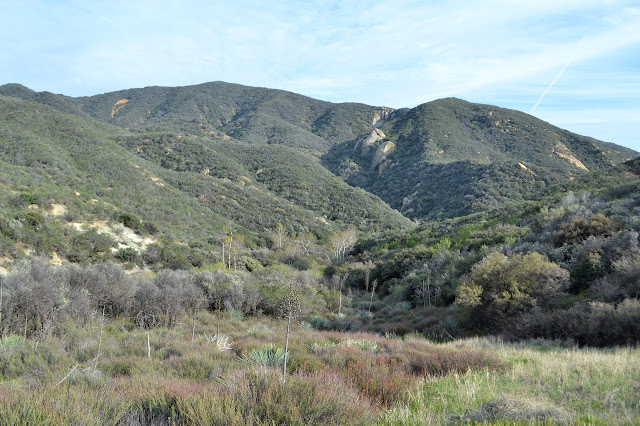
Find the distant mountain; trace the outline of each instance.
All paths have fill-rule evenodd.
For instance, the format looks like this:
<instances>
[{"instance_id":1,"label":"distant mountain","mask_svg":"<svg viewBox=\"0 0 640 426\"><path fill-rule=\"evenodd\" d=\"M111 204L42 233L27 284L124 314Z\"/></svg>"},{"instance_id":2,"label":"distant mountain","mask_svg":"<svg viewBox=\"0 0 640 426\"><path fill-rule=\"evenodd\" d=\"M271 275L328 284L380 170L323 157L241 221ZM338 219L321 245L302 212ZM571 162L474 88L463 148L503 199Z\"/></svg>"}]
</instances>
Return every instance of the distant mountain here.
<instances>
[{"instance_id":1,"label":"distant mountain","mask_svg":"<svg viewBox=\"0 0 640 426\"><path fill-rule=\"evenodd\" d=\"M16 84L0 86L0 273L5 273L19 260L40 252L56 263L97 264L105 260L120 261L126 268L219 270L232 273L209 276L226 287L224 298L262 300L268 312L275 311L286 282L303 270L312 283L325 282L325 288L311 284L305 305L328 307L337 303L347 316L307 318L311 322L343 330L358 327L399 334L419 332L440 340L480 332L521 339L546 338L593 346L637 343L637 300L640 293L640 159L635 151L563 130L521 112L449 98L403 109L328 103L287 92L217 82L181 88L150 87L79 98L34 91ZM85 282L94 280L90 269L69 268L67 282L86 300ZM351 302L341 305L335 283ZM118 271L108 264L95 269Z\"/></svg>"},{"instance_id":2,"label":"distant mountain","mask_svg":"<svg viewBox=\"0 0 640 426\"><path fill-rule=\"evenodd\" d=\"M0 256L18 256L25 251L55 253L64 258L86 258L92 247L72 245L91 227L112 227L118 222L133 222L137 233L161 245L184 244L185 249L206 255L217 251L226 225L234 226L249 247L264 241L265 235L282 223L291 234L311 233L321 239L345 227L354 226L364 231L409 227L412 223L377 197L350 186L320 165L318 159L287 147L251 144L211 136L204 138L171 132L137 133L90 118L81 111L64 112L73 103L60 95L42 95L17 86L3 86L3 93L15 88L22 97L31 97L36 102L0 95L0 225ZM134 247L141 252L146 248L138 245ZM110 248L119 247L112 241Z\"/></svg>"},{"instance_id":3,"label":"distant mountain","mask_svg":"<svg viewBox=\"0 0 640 426\"><path fill-rule=\"evenodd\" d=\"M333 145L356 137L370 130L375 116L385 109L354 103L336 104L313 99L286 91L251 87L221 82L213 82L189 87L152 87L126 90L88 97L72 98L47 92L37 93L17 84L0 86L0 94L47 104L61 110L84 115L137 132L152 131L168 131L197 136L224 135L249 143L280 144L309 150L314 153L324 153Z\"/></svg>"},{"instance_id":4,"label":"distant mountain","mask_svg":"<svg viewBox=\"0 0 640 426\"><path fill-rule=\"evenodd\" d=\"M74 98L43 92L39 94L17 84L0 86L0 93L49 105L61 111L95 119L127 130L133 134L169 134L182 136L181 147L193 144L203 146L210 142L216 152L237 153L250 149L265 155L268 146L283 145L294 150L273 149L276 157L291 156L298 161L321 158L323 165L348 183L376 195L409 217L432 219L455 217L488 209L510 200L528 199L552 183L567 181L591 171L604 169L636 156L635 151L613 144L574 134L521 112L454 99L444 99L401 110L350 103L337 104L316 100L286 91L250 87L220 82L186 87L152 87L126 90L88 97ZM151 148L147 146L142 150L133 152L148 158ZM156 165L171 163L155 154ZM244 146L236 150L227 150L223 147Z\"/></svg>"},{"instance_id":5,"label":"distant mountain","mask_svg":"<svg viewBox=\"0 0 640 426\"><path fill-rule=\"evenodd\" d=\"M591 171L607 168L636 156L637 152L620 146L577 135L520 112L488 105L475 104L452 98L426 103L413 109L392 112L378 127L359 139L344 142L333 147L324 157L325 164L349 183L360 186L377 195L406 215L433 219L455 217L487 209L505 202L529 197L551 183L573 179Z\"/></svg>"}]
</instances>

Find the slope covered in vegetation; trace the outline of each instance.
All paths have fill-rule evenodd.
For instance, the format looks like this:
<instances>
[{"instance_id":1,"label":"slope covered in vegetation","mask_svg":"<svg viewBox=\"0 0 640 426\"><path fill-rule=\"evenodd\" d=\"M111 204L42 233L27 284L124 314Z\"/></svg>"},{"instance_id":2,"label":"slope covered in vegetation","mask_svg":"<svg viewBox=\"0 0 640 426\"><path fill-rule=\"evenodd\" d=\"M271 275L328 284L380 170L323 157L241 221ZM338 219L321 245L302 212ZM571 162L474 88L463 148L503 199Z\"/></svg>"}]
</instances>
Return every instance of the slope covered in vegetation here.
<instances>
[{"instance_id":1,"label":"slope covered in vegetation","mask_svg":"<svg viewBox=\"0 0 640 426\"><path fill-rule=\"evenodd\" d=\"M0 245L3 266L10 270L20 259L41 253L56 263L82 265L84 278L55 289L59 300L71 300L70 288L76 285L78 303L91 312L104 308L107 315L130 318L148 314L160 322L141 326L171 325L171 314L160 308L180 286L136 281L147 274L165 277L164 268L221 272L222 291L200 288L209 310L240 310L249 315L275 314L285 292L283 286L301 271L313 291L301 296L301 304L309 307L304 320L313 328L345 331L357 329L402 334L415 332L444 341L473 334L498 334L515 339L540 337L600 346L638 342L637 302L640 253L638 246L640 185L638 159L618 164L633 151L566 132L520 112L448 99L398 111L353 104L329 104L285 92L212 83L185 88L145 88L79 99L31 91L19 85L2 85L0 101L0 182L4 195L0 200ZM113 267L119 263L137 278L123 284L124 293L155 301L137 310L131 304L117 309L118 297L85 285ZM5 299L4 331L37 336L46 328L46 317L14 299ZM414 218L429 218L417 226L369 192L348 185L341 177L380 195ZM275 139L265 140L259 123L276 123ZM61 306L47 310L50 321L57 324ZM23 287L7 278L15 296ZM324 169L318 156L326 151L322 161L341 176Z\"/></svg>"},{"instance_id":2,"label":"slope covered in vegetation","mask_svg":"<svg viewBox=\"0 0 640 426\"><path fill-rule=\"evenodd\" d=\"M382 284L375 290L381 301L372 308L377 313L368 323L369 328L403 333L414 331L447 338L455 334L476 333L500 334L518 339L541 337L549 339L570 340L586 345L634 344L640 335L637 297L640 291L638 269L640 251L638 247L640 182L637 159L613 168L566 183L548 188L539 199L508 204L490 211L446 221L424 223L414 231L365 241L353 252L353 263L342 267L341 273L349 275L346 285L365 290L368 281ZM359 304L366 306L369 297Z\"/></svg>"},{"instance_id":3,"label":"slope covered in vegetation","mask_svg":"<svg viewBox=\"0 0 640 426\"><path fill-rule=\"evenodd\" d=\"M592 171L605 169L633 157L637 154L632 150L568 132L526 114L489 105L473 104L457 99L444 99L421 105L408 111L399 111L391 115L390 119L382 123L373 138L349 141L335 147L324 157L326 164L350 183L360 186L377 195L410 217L422 217L430 219L449 218L486 210L506 202L533 198L547 185L572 179Z\"/></svg>"},{"instance_id":4,"label":"slope covered in vegetation","mask_svg":"<svg viewBox=\"0 0 640 426\"><path fill-rule=\"evenodd\" d=\"M433 219L444 219L486 210L506 202L532 198L548 184L566 181L589 172L610 167L634 156L636 151L565 131L521 112L454 99L445 99L427 103L412 109L394 109L352 103L332 104L284 91L213 82L194 86L180 87L152 87L126 90L88 97L74 98L46 93L37 93L18 85L0 86L0 93L50 105L63 111L95 119L139 133L160 132L214 139L235 140L255 145L284 145L323 159L323 164L350 184L366 189L409 217Z\"/></svg>"},{"instance_id":5,"label":"slope covered in vegetation","mask_svg":"<svg viewBox=\"0 0 640 426\"><path fill-rule=\"evenodd\" d=\"M313 239L325 239L332 233L352 225L364 230L406 227L411 223L376 197L349 186L322 167L311 157L284 147L265 149L228 140L202 139L167 133L137 134L75 114L68 114L44 105L11 97L0 97L0 159L2 166L0 179L4 195L0 201L3 257L18 258L29 252L53 254L68 260L100 260L112 258L116 249L134 250L125 256L141 262L148 248L166 250L164 255L148 254L146 263L158 261L165 266L182 267L216 261L226 227L236 228L236 244L243 240L248 249L263 244L267 234L281 224L291 232L313 235ZM147 243L135 245L123 243L119 235L104 235L95 241L95 229L113 228L119 223L136 232L140 238L147 238Z\"/></svg>"}]
</instances>

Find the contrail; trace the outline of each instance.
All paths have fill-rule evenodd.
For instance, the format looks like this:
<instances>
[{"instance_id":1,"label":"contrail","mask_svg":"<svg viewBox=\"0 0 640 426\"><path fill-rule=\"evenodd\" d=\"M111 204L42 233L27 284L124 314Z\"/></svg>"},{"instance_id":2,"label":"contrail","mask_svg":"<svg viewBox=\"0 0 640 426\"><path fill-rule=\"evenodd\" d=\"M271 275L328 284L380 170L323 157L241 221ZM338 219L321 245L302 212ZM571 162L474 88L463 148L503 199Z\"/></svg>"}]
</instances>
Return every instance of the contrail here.
<instances>
[{"instance_id":1,"label":"contrail","mask_svg":"<svg viewBox=\"0 0 640 426\"><path fill-rule=\"evenodd\" d=\"M568 61L554 78L541 95L537 102L535 104L531 109L528 114L532 114L544 98L569 66L571 61Z\"/></svg>"}]
</instances>

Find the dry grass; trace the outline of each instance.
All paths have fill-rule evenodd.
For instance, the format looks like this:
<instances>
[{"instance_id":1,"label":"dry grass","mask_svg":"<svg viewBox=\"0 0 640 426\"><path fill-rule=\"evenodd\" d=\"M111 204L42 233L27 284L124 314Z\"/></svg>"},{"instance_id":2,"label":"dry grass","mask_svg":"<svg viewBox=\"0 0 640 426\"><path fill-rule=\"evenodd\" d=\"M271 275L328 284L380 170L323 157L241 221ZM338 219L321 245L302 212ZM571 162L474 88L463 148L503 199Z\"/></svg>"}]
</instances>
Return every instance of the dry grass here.
<instances>
[{"instance_id":1,"label":"dry grass","mask_svg":"<svg viewBox=\"0 0 640 426\"><path fill-rule=\"evenodd\" d=\"M114 321L106 325L98 367L94 370L96 351L96 324L81 329L70 324L61 336L42 342L10 338L0 348L0 425L37 424L121 424L375 424L436 424L474 422L508 423L633 424L640 420L640 351L633 349L597 350L554 347L548 344L512 345L489 339L471 339L437 346L421 338L391 339L363 333L323 332L299 329L293 331L290 347L289 376L286 385L281 384L279 369L241 360L253 351L284 344L283 323L261 317L221 322L220 334L234 344L222 350L211 342L215 320L210 314L198 314L196 340L191 342L191 323L187 318L172 329L130 330ZM147 334L151 344L151 359L147 358ZM76 364L75 370L58 385Z\"/></svg>"},{"instance_id":2,"label":"dry grass","mask_svg":"<svg viewBox=\"0 0 640 426\"><path fill-rule=\"evenodd\" d=\"M637 348L595 349L553 347L550 343L540 342L516 344L507 344L495 339L468 339L442 346L446 348L490 350L506 363L508 367L500 371L479 370L457 373L441 378L426 379L419 390L413 394L412 401L403 407L397 407L384 414L384 422L391 424L438 424L472 421L511 424L515 422L527 423L592 424L611 425L640 423L640 352Z\"/></svg>"}]
</instances>

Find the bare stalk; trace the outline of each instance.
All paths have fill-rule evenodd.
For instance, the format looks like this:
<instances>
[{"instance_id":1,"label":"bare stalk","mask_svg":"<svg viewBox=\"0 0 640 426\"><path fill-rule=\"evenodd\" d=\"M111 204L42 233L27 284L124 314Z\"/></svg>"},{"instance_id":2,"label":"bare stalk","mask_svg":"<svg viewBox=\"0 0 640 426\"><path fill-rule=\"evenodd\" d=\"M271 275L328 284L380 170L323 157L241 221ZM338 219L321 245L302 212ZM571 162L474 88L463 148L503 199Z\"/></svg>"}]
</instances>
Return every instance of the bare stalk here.
<instances>
[{"instance_id":1,"label":"bare stalk","mask_svg":"<svg viewBox=\"0 0 640 426\"><path fill-rule=\"evenodd\" d=\"M80 364L76 364L63 379L62 379L53 387L57 387L61 384L76 370L79 365Z\"/></svg>"},{"instance_id":2,"label":"bare stalk","mask_svg":"<svg viewBox=\"0 0 640 426\"><path fill-rule=\"evenodd\" d=\"M371 312L371 308L373 299L377 285L377 280L374 280L371 284L372 291L371 293L371 297L369 307L369 312Z\"/></svg>"},{"instance_id":3,"label":"bare stalk","mask_svg":"<svg viewBox=\"0 0 640 426\"><path fill-rule=\"evenodd\" d=\"M97 357L96 355L94 366L94 370L97 370L99 357L101 356L101 347L103 335L103 332L105 324L105 308L103 305L102 315L100 323L100 328L99 343Z\"/></svg>"},{"instance_id":4,"label":"bare stalk","mask_svg":"<svg viewBox=\"0 0 640 426\"><path fill-rule=\"evenodd\" d=\"M286 370L288 357L288 353L289 339L291 322L293 313L293 309L290 309L288 313L288 318L286 335L285 348L283 367L282 380L282 384L286 383Z\"/></svg>"},{"instance_id":5,"label":"bare stalk","mask_svg":"<svg viewBox=\"0 0 640 426\"><path fill-rule=\"evenodd\" d=\"M195 313L192 319L192 329L191 344L193 344L195 336Z\"/></svg>"}]
</instances>

